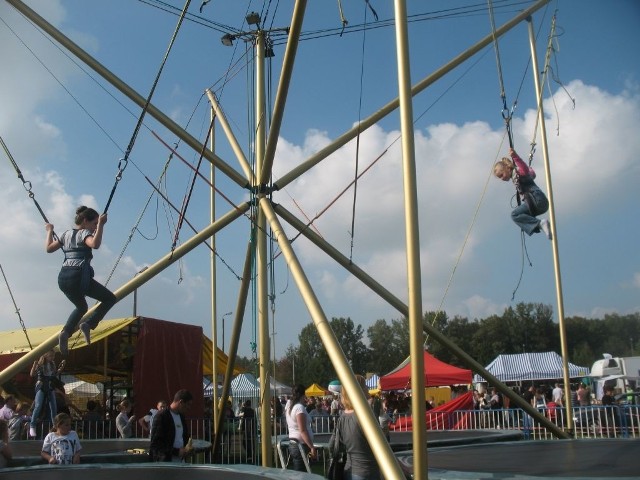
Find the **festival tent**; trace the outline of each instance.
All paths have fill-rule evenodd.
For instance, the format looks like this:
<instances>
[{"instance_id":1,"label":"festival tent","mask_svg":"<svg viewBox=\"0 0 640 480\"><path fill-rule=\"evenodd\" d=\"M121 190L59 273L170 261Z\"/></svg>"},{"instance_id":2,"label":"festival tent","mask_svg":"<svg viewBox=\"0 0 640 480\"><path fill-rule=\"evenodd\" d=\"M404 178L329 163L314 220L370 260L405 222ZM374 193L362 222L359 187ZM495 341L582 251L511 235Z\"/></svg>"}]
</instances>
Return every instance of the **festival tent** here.
<instances>
[{"instance_id":1,"label":"festival tent","mask_svg":"<svg viewBox=\"0 0 640 480\"><path fill-rule=\"evenodd\" d=\"M472 374L471 370L459 368L448 364L437 359L425 350L424 353L424 376L425 386L439 386L463 384L467 384L471 383ZM401 365L391 372L385 375L380 378L380 387L382 391L395 390L406 390L411 388L411 365L410 358L407 358Z\"/></svg>"},{"instance_id":2,"label":"festival tent","mask_svg":"<svg viewBox=\"0 0 640 480\"><path fill-rule=\"evenodd\" d=\"M80 380L72 376L66 375L62 375L62 380L64 383L64 390L68 400L74 405L84 408L88 400L102 400L102 385L98 383L98 385Z\"/></svg>"},{"instance_id":3,"label":"festival tent","mask_svg":"<svg viewBox=\"0 0 640 480\"><path fill-rule=\"evenodd\" d=\"M378 383L380 378L378 375L374 374L366 380L366 386L370 389L377 389L378 387Z\"/></svg>"},{"instance_id":4,"label":"festival tent","mask_svg":"<svg viewBox=\"0 0 640 480\"><path fill-rule=\"evenodd\" d=\"M85 397L90 399L98 396L102 394L102 390L95 384L89 383L82 380L78 380L70 382L65 382L64 387L65 392L67 395L74 396Z\"/></svg>"},{"instance_id":5,"label":"festival tent","mask_svg":"<svg viewBox=\"0 0 640 480\"><path fill-rule=\"evenodd\" d=\"M260 394L260 384L254 375L250 373L241 373L231 380L230 388L231 390L232 402L234 410L237 414L245 401L250 399L253 409L259 404Z\"/></svg>"},{"instance_id":6,"label":"festival tent","mask_svg":"<svg viewBox=\"0 0 640 480\"><path fill-rule=\"evenodd\" d=\"M211 341L203 334L202 327L144 317L127 317L101 321L91 333L91 345L87 345L80 333L76 332L69 340L69 352L64 373L74 375L77 379L93 384L100 382L107 386L116 384L136 397L134 412L139 417L143 415L162 398L170 400L178 389L186 388L194 395L194 401L190 414L196 416L202 416L204 411L204 401L202 393L202 376L212 373L211 363L213 356ZM0 332L0 369L4 369L36 347L58 334L63 325L57 325ZM30 364L22 369L11 381L11 388L29 398L33 396L33 383L29 374ZM227 357L221 350L217 349L219 374L226 370Z\"/></svg>"},{"instance_id":7,"label":"festival tent","mask_svg":"<svg viewBox=\"0 0 640 480\"><path fill-rule=\"evenodd\" d=\"M214 382L204 377L203 380L203 394L205 398L209 398L213 397ZM219 383L216 391L219 398L222 392L222 387Z\"/></svg>"},{"instance_id":8,"label":"festival tent","mask_svg":"<svg viewBox=\"0 0 640 480\"><path fill-rule=\"evenodd\" d=\"M241 373L234 378L231 382L231 394L236 398L258 398L260 395L260 384L254 375L250 373Z\"/></svg>"},{"instance_id":9,"label":"festival tent","mask_svg":"<svg viewBox=\"0 0 640 480\"><path fill-rule=\"evenodd\" d=\"M326 396L328 393L325 389L318 385L319 384L314 383L305 390L305 395L308 397Z\"/></svg>"},{"instance_id":10,"label":"festival tent","mask_svg":"<svg viewBox=\"0 0 640 480\"><path fill-rule=\"evenodd\" d=\"M563 378L563 366L562 357L555 352L543 352L539 353L500 354L485 368L492 374L502 382L511 382L541 380L550 380ZM569 363L569 378L577 378L589 375L589 368L579 366ZM474 377L474 383L485 382L486 380L480 375L476 374Z\"/></svg>"},{"instance_id":11,"label":"festival tent","mask_svg":"<svg viewBox=\"0 0 640 480\"><path fill-rule=\"evenodd\" d=\"M276 396L285 395L291 395L292 391L292 387L280 382L275 379L270 377L270 389L273 395L274 391ZM258 377L257 381L260 382L260 377Z\"/></svg>"}]
</instances>

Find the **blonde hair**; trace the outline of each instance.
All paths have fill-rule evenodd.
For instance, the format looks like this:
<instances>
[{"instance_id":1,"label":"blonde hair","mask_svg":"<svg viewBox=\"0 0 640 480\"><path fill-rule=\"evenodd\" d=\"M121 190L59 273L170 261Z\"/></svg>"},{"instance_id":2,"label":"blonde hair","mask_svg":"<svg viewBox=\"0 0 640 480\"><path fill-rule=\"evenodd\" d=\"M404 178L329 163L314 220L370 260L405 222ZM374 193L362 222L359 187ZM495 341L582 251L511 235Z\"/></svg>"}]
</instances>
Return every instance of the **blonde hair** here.
<instances>
[{"instance_id":1,"label":"blonde hair","mask_svg":"<svg viewBox=\"0 0 640 480\"><path fill-rule=\"evenodd\" d=\"M503 158L494 164L493 171L494 175L497 175L498 171L508 170L512 173L515 167L513 162L510 158L506 157L503 157Z\"/></svg>"},{"instance_id":2,"label":"blonde hair","mask_svg":"<svg viewBox=\"0 0 640 480\"><path fill-rule=\"evenodd\" d=\"M346 410L353 410L353 404L351 401L345 388L342 388L342 402ZM355 375L356 380L366 397L368 397L368 389L367 389L364 377L360 375Z\"/></svg>"}]
</instances>

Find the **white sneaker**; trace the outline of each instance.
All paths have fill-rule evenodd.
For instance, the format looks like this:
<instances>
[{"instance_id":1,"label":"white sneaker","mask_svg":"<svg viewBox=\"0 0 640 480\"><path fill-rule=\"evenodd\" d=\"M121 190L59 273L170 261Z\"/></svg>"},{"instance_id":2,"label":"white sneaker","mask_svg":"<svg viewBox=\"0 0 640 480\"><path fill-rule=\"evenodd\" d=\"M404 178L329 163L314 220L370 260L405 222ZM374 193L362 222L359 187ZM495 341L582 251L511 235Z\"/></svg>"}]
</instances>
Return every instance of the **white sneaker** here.
<instances>
[{"instance_id":1,"label":"white sneaker","mask_svg":"<svg viewBox=\"0 0 640 480\"><path fill-rule=\"evenodd\" d=\"M37 434L36 429L34 427L30 427L29 431L29 435L31 438L35 438Z\"/></svg>"},{"instance_id":2,"label":"white sneaker","mask_svg":"<svg viewBox=\"0 0 640 480\"><path fill-rule=\"evenodd\" d=\"M553 236L552 237L551 226L547 219L543 219L540 223L539 227L545 234L549 240L552 240Z\"/></svg>"}]
</instances>

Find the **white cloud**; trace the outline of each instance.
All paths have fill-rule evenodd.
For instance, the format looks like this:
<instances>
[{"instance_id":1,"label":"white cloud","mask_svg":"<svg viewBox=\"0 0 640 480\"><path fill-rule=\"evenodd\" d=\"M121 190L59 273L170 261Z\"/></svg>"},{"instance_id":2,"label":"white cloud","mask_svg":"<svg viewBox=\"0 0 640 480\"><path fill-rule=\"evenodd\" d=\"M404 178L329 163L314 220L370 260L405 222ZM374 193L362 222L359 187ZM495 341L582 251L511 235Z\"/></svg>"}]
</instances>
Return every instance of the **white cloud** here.
<instances>
[{"instance_id":1,"label":"white cloud","mask_svg":"<svg viewBox=\"0 0 640 480\"><path fill-rule=\"evenodd\" d=\"M477 295L473 295L462 302L467 309L467 313L460 314L466 316L471 320L485 318L492 315L498 315L502 313L508 305L504 304L497 304L491 300Z\"/></svg>"},{"instance_id":2,"label":"white cloud","mask_svg":"<svg viewBox=\"0 0 640 480\"><path fill-rule=\"evenodd\" d=\"M445 310L477 318L501 312L506 304L473 293L474 286L500 274L495 256L500 250L487 248L487 243L500 244L499 231L515 236L517 229L510 221L508 200L513 193L513 187L489 177L494 160L506 153L506 146L499 150L503 131L494 131L484 122L471 122L460 126L449 124L433 125L415 134L421 250L423 301L425 309L438 307L487 181L487 189L445 305ZM562 121L561 136L551 138L549 144L555 199L568 224L572 215L609 207L611 202L634 198L636 185L630 178L639 178L634 154L640 146L640 138L628 134L628 129L640 125L640 97L630 92L614 95L576 81L566 87L578 100L575 112L562 90L545 104ZM353 260L363 269L406 302L406 271L405 236L400 153L396 143L358 183ZM355 166L354 140L286 188L310 218L322 211L353 178ZM353 189L333 204L316 223L322 235L347 257L350 253ZM307 243L300 242L297 247L308 264L325 270L323 287L330 288L327 278L343 284L344 294L350 301L371 302L366 288L347 274L331 275L327 272L336 270L326 256ZM360 171L364 168L396 138L398 132L385 132L376 125L360 135ZM279 167L292 168L314 152L308 146L325 147L330 140L321 132L310 130L302 148L282 142L283 151L278 150ZM527 145L525 134L533 129L535 111L526 111L523 120L513 121L517 144ZM509 280L505 284L501 297L509 298L517 280L517 263L513 262ZM534 158L539 184L545 188L542 152L540 146ZM278 199L293 212L298 212L288 198ZM523 148L520 153L525 158L528 152Z\"/></svg>"}]
</instances>

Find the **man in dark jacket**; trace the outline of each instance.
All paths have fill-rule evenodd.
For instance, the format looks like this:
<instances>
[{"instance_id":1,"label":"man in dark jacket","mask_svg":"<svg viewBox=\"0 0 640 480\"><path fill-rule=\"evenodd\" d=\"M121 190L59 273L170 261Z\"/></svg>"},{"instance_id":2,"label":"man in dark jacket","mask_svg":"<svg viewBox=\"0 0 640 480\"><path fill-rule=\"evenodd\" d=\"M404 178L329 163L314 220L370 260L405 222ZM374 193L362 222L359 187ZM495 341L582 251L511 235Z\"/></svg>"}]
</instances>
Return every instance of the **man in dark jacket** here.
<instances>
[{"instance_id":1,"label":"man in dark jacket","mask_svg":"<svg viewBox=\"0 0 640 480\"><path fill-rule=\"evenodd\" d=\"M153 420L152 433L150 447L150 455L152 461L182 461L189 452L188 444L190 436L184 416L191 406L193 397L189 391L182 389L175 393L172 403L169 408L161 411L155 415Z\"/></svg>"}]
</instances>

